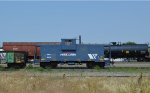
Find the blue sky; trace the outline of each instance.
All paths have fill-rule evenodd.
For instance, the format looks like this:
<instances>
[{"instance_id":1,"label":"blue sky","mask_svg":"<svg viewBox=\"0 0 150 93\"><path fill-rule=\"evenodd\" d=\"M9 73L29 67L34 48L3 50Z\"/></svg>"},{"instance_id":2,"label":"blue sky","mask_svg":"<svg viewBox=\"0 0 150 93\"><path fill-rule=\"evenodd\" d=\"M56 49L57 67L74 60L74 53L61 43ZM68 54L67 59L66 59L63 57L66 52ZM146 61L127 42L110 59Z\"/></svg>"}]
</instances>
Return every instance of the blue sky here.
<instances>
[{"instance_id":1,"label":"blue sky","mask_svg":"<svg viewBox=\"0 0 150 93\"><path fill-rule=\"evenodd\" d=\"M139 43L143 43L150 42L150 2L135 1L133 2L128 1L124 2L111 1L103 2L102 1L96 2L86 2L88 1L80 2L82 1L76 2L67 2L63 1L51 2L53 1L45 2L30 1L28 2L14 2L16 1L10 2L11 1L5 2L0 1L0 42L9 41L26 41L30 42L39 41L47 42L56 41L60 41L61 38L76 38L80 35L82 35L82 41L86 43L107 43L113 41L122 42L133 41Z\"/></svg>"}]
</instances>

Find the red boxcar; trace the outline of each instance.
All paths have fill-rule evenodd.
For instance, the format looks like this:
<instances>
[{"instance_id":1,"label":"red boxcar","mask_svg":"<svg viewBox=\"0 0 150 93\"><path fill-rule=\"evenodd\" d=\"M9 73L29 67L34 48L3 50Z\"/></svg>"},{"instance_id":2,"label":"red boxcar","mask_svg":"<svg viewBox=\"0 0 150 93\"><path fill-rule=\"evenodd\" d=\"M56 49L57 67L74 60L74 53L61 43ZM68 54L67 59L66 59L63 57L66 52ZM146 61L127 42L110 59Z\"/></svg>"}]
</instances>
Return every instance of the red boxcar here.
<instances>
[{"instance_id":1,"label":"red boxcar","mask_svg":"<svg viewBox=\"0 0 150 93\"><path fill-rule=\"evenodd\" d=\"M47 44L51 45L55 44L53 45L60 44L60 42L3 42L3 47L4 51L24 51L28 53L28 57L29 59L33 59L35 55L36 56L38 57L36 58L40 58L40 48L36 46L39 45L47 45Z\"/></svg>"}]
</instances>

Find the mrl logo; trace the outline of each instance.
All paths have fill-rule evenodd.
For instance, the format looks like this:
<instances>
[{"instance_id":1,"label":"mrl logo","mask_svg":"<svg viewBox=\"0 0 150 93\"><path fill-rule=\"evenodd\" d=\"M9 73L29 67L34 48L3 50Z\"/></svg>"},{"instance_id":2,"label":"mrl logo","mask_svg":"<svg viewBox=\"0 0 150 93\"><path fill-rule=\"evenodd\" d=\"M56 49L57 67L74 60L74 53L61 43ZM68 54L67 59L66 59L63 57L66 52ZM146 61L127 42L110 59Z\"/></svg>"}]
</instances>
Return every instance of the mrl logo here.
<instances>
[{"instance_id":1,"label":"mrl logo","mask_svg":"<svg viewBox=\"0 0 150 93\"><path fill-rule=\"evenodd\" d=\"M97 54L88 54L89 58L92 59L97 59L95 58L99 55Z\"/></svg>"}]
</instances>

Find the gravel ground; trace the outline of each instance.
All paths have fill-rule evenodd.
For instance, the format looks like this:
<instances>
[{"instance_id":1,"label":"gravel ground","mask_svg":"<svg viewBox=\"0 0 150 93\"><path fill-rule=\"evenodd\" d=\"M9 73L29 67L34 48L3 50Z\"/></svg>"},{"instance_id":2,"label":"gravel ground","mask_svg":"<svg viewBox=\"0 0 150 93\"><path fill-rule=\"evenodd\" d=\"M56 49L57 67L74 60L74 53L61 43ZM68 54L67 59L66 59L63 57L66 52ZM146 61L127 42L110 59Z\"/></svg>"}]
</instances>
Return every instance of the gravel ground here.
<instances>
[{"instance_id":1,"label":"gravel ground","mask_svg":"<svg viewBox=\"0 0 150 93\"><path fill-rule=\"evenodd\" d=\"M108 67L150 67L150 62L116 62L112 65L111 63L110 66L105 66ZM67 64L61 65L59 63L58 68L86 68L86 65L85 64L79 65L65 65ZM5 64L0 64L2 67L7 67L7 65ZM36 65L32 65L35 67L39 67L39 64L34 64Z\"/></svg>"},{"instance_id":2,"label":"gravel ground","mask_svg":"<svg viewBox=\"0 0 150 93\"><path fill-rule=\"evenodd\" d=\"M116 67L150 67L150 62L115 62L113 66ZM111 64L111 66L112 66L112 65Z\"/></svg>"},{"instance_id":3,"label":"gravel ground","mask_svg":"<svg viewBox=\"0 0 150 93\"><path fill-rule=\"evenodd\" d=\"M115 62L114 65L111 65L105 69L98 69L100 70L93 69L87 69L85 64L81 65L58 65L58 68L56 69L52 69L48 71L44 72L46 71L41 72L32 70L27 71L29 70L24 69L18 70L25 73L27 72L30 77L30 75L39 76L45 76L45 75L64 77L64 76L67 77L133 77L140 76L142 71L142 75L145 76L150 76L150 72L149 72L150 70L148 69L129 69L131 68L116 69L114 68L123 67L150 67L150 62ZM6 72L4 71L0 71L0 74L5 73L11 73L15 73L15 71L11 71L11 72L10 71ZM5 67L8 65L4 64L1 64L1 66ZM39 65L32 65L35 67L39 67ZM109 67L112 68L113 69L109 70Z\"/></svg>"},{"instance_id":4,"label":"gravel ground","mask_svg":"<svg viewBox=\"0 0 150 93\"><path fill-rule=\"evenodd\" d=\"M61 71L57 69L55 70L54 70L47 72L40 72L26 71L22 70L18 71L0 71L0 75L4 75L5 74L10 75L14 73L21 72L19 73L23 73L29 76L38 77L43 76L41 77L45 76L58 77L139 77L141 75L141 72L137 73L123 72L111 72L103 71L105 72L100 71L96 71L88 70L85 71L84 69L84 71L80 69L76 70L72 71L74 70L66 70L68 71L64 70L61 70ZM145 73L142 73L142 76L145 77L150 77L150 73L146 72L148 73L143 72Z\"/></svg>"}]
</instances>

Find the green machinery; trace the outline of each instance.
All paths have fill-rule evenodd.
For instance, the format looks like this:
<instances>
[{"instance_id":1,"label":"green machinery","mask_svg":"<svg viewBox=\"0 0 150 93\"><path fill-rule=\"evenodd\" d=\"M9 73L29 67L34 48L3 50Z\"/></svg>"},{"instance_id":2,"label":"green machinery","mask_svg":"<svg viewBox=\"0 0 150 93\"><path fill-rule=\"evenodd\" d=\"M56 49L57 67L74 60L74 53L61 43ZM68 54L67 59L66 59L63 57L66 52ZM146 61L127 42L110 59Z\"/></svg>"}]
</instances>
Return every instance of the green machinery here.
<instances>
[{"instance_id":1,"label":"green machinery","mask_svg":"<svg viewBox=\"0 0 150 93\"><path fill-rule=\"evenodd\" d=\"M0 54L0 59L4 61L4 59L7 65L7 67L10 67L8 68L13 67L17 67L22 68L26 66L26 62L28 61L27 57L27 53L26 52L16 51L1 51Z\"/></svg>"}]
</instances>

